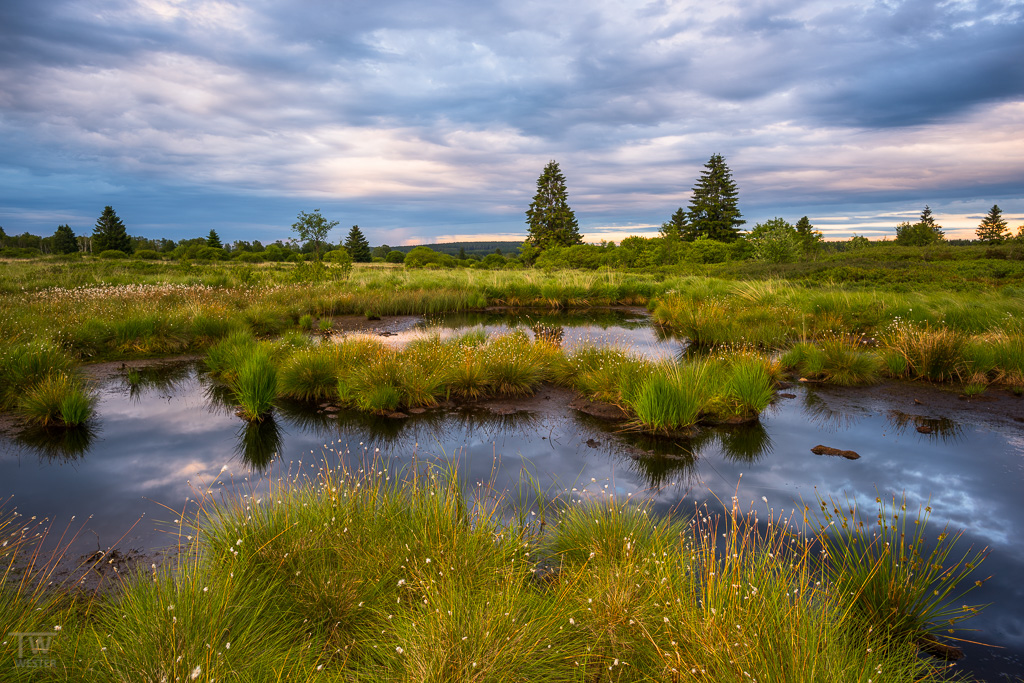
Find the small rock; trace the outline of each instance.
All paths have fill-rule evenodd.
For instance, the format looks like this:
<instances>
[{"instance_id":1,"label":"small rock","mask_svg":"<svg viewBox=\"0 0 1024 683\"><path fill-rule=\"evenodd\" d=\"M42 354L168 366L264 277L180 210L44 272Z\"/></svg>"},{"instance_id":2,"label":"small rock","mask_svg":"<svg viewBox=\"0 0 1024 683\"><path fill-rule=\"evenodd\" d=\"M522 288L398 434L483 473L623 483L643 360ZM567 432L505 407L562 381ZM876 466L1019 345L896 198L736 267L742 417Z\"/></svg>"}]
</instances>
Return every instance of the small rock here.
<instances>
[{"instance_id":1,"label":"small rock","mask_svg":"<svg viewBox=\"0 0 1024 683\"><path fill-rule=\"evenodd\" d=\"M600 446L600 442L592 438L590 438L585 442L587 446L592 448L596 448Z\"/></svg>"},{"instance_id":2,"label":"small rock","mask_svg":"<svg viewBox=\"0 0 1024 683\"><path fill-rule=\"evenodd\" d=\"M386 417L394 419L404 419L410 417L407 414L399 411L394 412L386 413Z\"/></svg>"},{"instance_id":3,"label":"small rock","mask_svg":"<svg viewBox=\"0 0 1024 683\"><path fill-rule=\"evenodd\" d=\"M933 433L933 427L926 425L920 425L916 427L916 431L923 434L929 434Z\"/></svg>"},{"instance_id":4,"label":"small rock","mask_svg":"<svg viewBox=\"0 0 1024 683\"><path fill-rule=\"evenodd\" d=\"M407 411L411 414L418 414L416 415L422 414L426 412L426 409L421 407L416 407L418 408L412 408Z\"/></svg>"},{"instance_id":5,"label":"small rock","mask_svg":"<svg viewBox=\"0 0 1024 683\"><path fill-rule=\"evenodd\" d=\"M914 401L914 403L919 405L923 405L922 401L919 401L921 400L915 398Z\"/></svg>"},{"instance_id":6,"label":"small rock","mask_svg":"<svg viewBox=\"0 0 1024 683\"><path fill-rule=\"evenodd\" d=\"M778 396L779 398L792 399L796 398L796 394L786 393L779 393Z\"/></svg>"},{"instance_id":7,"label":"small rock","mask_svg":"<svg viewBox=\"0 0 1024 683\"><path fill-rule=\"evenodd\" d=\"M859 459L860 455L854 451L838 449L822 445L818 445L811 449L811 452L820 455L840 456L852 460Z\"/></svg>"}]
</instances>

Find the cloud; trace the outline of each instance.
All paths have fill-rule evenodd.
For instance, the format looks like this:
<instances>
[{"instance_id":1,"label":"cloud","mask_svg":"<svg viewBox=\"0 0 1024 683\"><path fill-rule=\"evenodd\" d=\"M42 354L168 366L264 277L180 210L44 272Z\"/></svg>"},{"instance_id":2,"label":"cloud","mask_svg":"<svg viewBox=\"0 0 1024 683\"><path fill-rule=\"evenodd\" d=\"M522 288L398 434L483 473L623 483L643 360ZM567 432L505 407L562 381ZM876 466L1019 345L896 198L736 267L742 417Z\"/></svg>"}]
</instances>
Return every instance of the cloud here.
<instances>
[{"instance_id":1,"label":"cloud","mask_svg":"<svg viewBox=\"0 0 1024 683\"><path fill-rule=\"evenodd\" d=\"M498 232L518 231L537 175L549 158L561 161L582 226L659 224L685 200L703 162L715 151L725 155L741 187L741 208L752 218L791 206L806 213L859 203L868 206L897 202L1002 201L1010 211L1024 209L1024 144L1017 133L1024 122L1024 49L1017 37L1024 22L1024 3L1012 0L974 2L765 0L749 3L651 2L641 6L622 0L475 3L459 0L426 4L403 0L320 4L210 0L132 0L40 3L21 0L0 7L0 176L14 180L0 195L0 217L9 222L41 213L92 215L92 206L116 200L141 214L141 224L188 227L203 211L238 201L273 207L274 222L316 203L416 238L464 232L453 225L493 225ZM146 216L146 202L164 196L173 215ZM242 219L239 229L270 229L264 222Z\"/></svg>"}]
</instances>

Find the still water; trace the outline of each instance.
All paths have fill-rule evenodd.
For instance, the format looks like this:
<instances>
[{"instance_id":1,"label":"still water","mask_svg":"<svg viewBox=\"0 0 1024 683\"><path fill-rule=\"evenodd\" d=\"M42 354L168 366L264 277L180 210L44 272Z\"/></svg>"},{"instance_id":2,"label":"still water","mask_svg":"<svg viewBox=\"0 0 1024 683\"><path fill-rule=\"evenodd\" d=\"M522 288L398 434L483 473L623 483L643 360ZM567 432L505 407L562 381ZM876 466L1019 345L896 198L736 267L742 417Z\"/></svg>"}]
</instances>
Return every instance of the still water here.
<instances>
[{"instance_id":1,"label":"still water","mask_svg":"<svg viewBox=\"0 0 1024 683\"><path fill-rule=\"evenodd\" d=\"M648 499L659 511L729 500L737 491L742 504L788 510L814 504L817 495L852 500L872 511L876 496L906 495L908 508L932 505L933 537L945 525L965 531L961 544L991 549L980 575L993 577L969 599L993 605L967 625L980 630L966 636L1001 648L969 647L960 667L992 681L1024 678L1024 545L1019 542L1024 531L1024 424L1011 418L1024 400L1007 395L979 407L938 390L919 385L850 390L800 385L789 389L754 425L705 431L690 440L662 441L628 436L568 407L568 393L549 388L523 404L502 403L472 409L444 408L400 420L283 406L263 426L245 426L194 363L140 370L130 381L123 371L100 383L99 418L89 433L73 432L61 438L31 433L0 440L0 501L26 515L54 519L58 528L83 524L74 553L115 546L153 552L172 542L167 530L188 499L209 487L260 489L271 479L314 470L322 462L354 464L385 457L397 468L415 458L456 462L465 483L491 482L498 487L515 487L525 469L550 492L576 488L578 496L606 492ZM565 327L565 340L601 338L662 357L681 354L682 343L657 334L641 316L626 312L611 320ZM857 451L859 460L813 455L810 449L819 444ZM466 319L448 322L450 327L509 325L508 321Z\"/></svg>"}]
</instances>

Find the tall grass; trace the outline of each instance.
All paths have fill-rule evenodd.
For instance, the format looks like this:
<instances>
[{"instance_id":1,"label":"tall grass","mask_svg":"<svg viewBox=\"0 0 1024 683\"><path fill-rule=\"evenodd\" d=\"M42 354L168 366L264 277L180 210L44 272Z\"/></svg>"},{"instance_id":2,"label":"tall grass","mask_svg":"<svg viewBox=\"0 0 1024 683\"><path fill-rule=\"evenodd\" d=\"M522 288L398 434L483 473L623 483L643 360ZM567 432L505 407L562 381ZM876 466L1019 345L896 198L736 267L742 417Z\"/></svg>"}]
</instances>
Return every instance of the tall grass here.
<instances>
[{"instance_id":1,"label":"tall grass","mask_svg":"<svg viewBox=\"0 0 1024 683\"><path fill-rule=\"evenodd\" d=\"M882 506L883 539L901 550L892 563L885 545L826 507L805 526L835 532L815 537L773 511L740 513L736 501L722 513L703 507L690 516L654 515L648 505L614 497L601 488L544 505L546 526L516 522L529 516L506 511L506 492L475 486L467 493L455 470L414 463L400 471L373 460L354 470L317 467L315 476L269 482L269 490L200 498L196 515L181 520L182 549L161 568L146 568L129 579L111 599L93 600L69 612L11 571L2 575L0 626L23 630L62 627L55 678L102 681L166 680L611 681L945 681L944 669L918 656L915 640L974 612L946 604L971 584L971 568L953 552L954 535L941 537L937 552L925 552L926 519L915 520L900 509ZM25 538L25 524L0 521L4 539ZM873 591L873 584L898 584L900 609L893 612L891 591ZM12 639L5 639L0 652L11 654ZM537 563L552 568L538 578Z\"/></svg>"},{"instance_id":2,"label":"tall grass","mask_svg":"<svg viewBox=\"0 0 1024 683\"><path fill-rule=\"evenodd\" d=\"M247 421L261 421L270 411L278 395L278 375L276 365L268 352L260 347L243 360L238 367L237 375L231 383L236 399L240 406L240 416Z\"/></svg>"}]
</instances>

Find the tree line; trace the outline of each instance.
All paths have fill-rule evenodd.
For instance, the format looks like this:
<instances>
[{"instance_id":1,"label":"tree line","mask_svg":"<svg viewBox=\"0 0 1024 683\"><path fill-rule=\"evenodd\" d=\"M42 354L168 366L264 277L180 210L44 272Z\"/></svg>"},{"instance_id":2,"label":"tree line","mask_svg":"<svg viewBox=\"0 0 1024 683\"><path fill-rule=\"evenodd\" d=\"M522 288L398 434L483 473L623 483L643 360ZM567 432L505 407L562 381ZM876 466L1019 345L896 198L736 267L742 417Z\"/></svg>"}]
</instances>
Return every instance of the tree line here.
<instances>
[{"instance_id":1,"label":"tree line","mask_svg":"<svg viewBox=\"0 0 1024 683\"><path fill-rule=\"evenodd\" d=\"M206 237L178 241L130 236L112 206L105 206L90 235L78 235L66 224L59 225L52 236L44 237L28 234L8 236L0 226L0 256L29 256L40 253L66 254L89 253L113 259L134 254L137 258L184 258L206 260L278 261L323 260L339 263L380 261L425 266L481 265L498 268L512 261L526 266L559 260L569 248L577 259L607 261L614 244L589 245L604 250L601 257L584 245L575 213L569 205L566 180L556 160L548 162L538 179L536 192L525 214L529 233L516 254L505 255L499 245L492 253L473 243L461 244L456 255L454 245L393 248L385 244L372 249L358 225L353 225L344 241L333 245L327 238L339 221L328 221L317 208L311 213L300 211L291 228L297 238L263 245L259 240L223 243L213 228ZM659 238L629 237L621 243L624 253L612 260L628 265L671 264L685 259L708 263L747 258L779 263L813 256L823 245L823 236L804 215L793 224L779 217L757 224L748 232L740 231L745 222L738 206L738 190L723 156L713 153L693 186L688 208L679 207L661 227ZM927 204L917 221L897 224L893 243L900 246L926 246L948 242ZM1024 241L1024 225L1013 235L998 205L994 205L976 229L977 242L994 245L1011 239ZM866 237L854 235L843 248L855 249L870 245ZM642 258L627 255L638 250L647 254Z\"/></svg>"}]
</instances>

